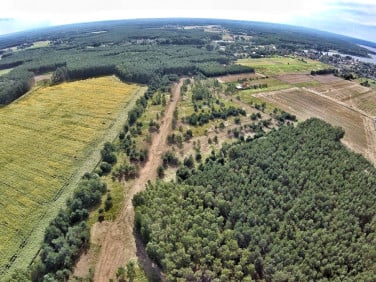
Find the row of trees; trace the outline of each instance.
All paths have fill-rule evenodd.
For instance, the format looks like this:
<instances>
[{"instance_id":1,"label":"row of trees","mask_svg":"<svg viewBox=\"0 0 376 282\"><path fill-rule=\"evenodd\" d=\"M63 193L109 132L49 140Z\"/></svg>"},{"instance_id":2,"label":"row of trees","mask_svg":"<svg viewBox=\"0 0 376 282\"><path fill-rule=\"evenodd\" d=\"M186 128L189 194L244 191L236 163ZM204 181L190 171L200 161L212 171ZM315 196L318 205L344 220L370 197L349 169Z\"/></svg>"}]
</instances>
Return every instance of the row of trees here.
<instances>
[{"instance_id":1,"label":"row of trees","mask_svg":"<svg viewBox=\"0 0 376 282\"><path fill-rule=\"evenodd\" d=\"M6 74L0 76L0 105L8 104L21 96L25 93L30 89L34 82L33 73L23 69L16 69Z\"/></svg>"},{"instance_id":2,"label":"row of trees","mask_svg":"<svg viewBox=\"0 0 376 282\"><path fill-rule=\"evenodd\" d=\"M208 77L212 77L217 76L230 74L249 73L254 73L254 68L242 65L232 64L226 65L224 61L223 63L225 64L210 64L200 65L199 67L199 71L203 74Z\"/></svg>"},{"instance_id":3,"label":"row of trees","mask_svg":"<svg viewBox=\"0 0 376 282\"><path fill-rule=\"evenodd\" d=\"M338 74L338 70L337 69L329 68L327 69L323 69L314 71L314 70L311 71L311 75L321 75L334 74Z\"/></svg>"},{"instance_id":4,"label":"row of trees","mask_svg":"<svg viewBox=\"0 0 376 282\"><path fill-rule=\"evenodd\" d=\"M225 120L229 117L233 116L233 117L241 115L245 116L246 114L245 110L231 106L227 108L223 107L217 109L214 107L208 112L201 111L199 114L194 113L191 115L185 118L186 122L193 126L198 125L202 125L207 123L212 120L217 119L221 119Z\"/></svg>"},{"instance_id":5,"label":"row of trees","mask_svg":"<svg viewBox=\"0 0 376 282\"><path fill-rule=\"evenodd\" d=\"M362 157L347 150L340 142L344 134L342 129L333 127L317 119L310 119L294 127L282 127L261 138L249 142L225 146L218 154L212 153L204 163L195 168L187 162L178 170L181 184L157 183L134 197L135 213L135 225L145 243L148 254L165 272L169 281L183 280L188 281L249 281L253 280L276 281L372 281L376 279L376 253L373 247L376 243L376 169Z\"/></svg>"},{"instance_id":6,"label":"row of trees","mask_svg":"<svg viewBox=\"0 0 376 282\"><path fill-rule=\"evenodd\" d=\"M59 211L58 215L52 220L46 229L43 242L40 253L40 261L34 265L32 276L32 281L67 281L73 267L77 259L82 252L89 247L90 231L86 223L90 210L99 204L102 196L107 190L105 183L101 181L98 175L94 173L86 173L79 184L72 197L67 202L67 207Z\"/></svg>"}]
</instances>

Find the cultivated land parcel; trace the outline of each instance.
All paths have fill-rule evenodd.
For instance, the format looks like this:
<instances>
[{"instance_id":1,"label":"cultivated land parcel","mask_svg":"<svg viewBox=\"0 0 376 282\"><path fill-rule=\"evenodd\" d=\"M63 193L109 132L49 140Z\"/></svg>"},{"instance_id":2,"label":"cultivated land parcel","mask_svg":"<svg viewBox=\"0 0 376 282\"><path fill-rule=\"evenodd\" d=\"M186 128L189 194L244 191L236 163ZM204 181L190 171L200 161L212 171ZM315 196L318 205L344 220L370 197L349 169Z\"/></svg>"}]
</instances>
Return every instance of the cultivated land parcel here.
<instances>
[{"instance_id":1,"label":"cultivated land parcel","mask_svg":"<svg viewBox=\"0 0 376 282\"><path fill-rule=\"evenodd\" d=\"M0 199L0 278L8 268L26 267L37 252L46 226L60 208L64 207L66 199L83 173L92 170L100 159L99 152L103 142L112 140L123 125L129 108L133 106L136 99L146 89L134 84L124 84L115 77L103 77L99 78L61 84L56 86L37 88L26 96L10 105L0 109L0 152L1 156Z\"/></svg>"}]
</instances>

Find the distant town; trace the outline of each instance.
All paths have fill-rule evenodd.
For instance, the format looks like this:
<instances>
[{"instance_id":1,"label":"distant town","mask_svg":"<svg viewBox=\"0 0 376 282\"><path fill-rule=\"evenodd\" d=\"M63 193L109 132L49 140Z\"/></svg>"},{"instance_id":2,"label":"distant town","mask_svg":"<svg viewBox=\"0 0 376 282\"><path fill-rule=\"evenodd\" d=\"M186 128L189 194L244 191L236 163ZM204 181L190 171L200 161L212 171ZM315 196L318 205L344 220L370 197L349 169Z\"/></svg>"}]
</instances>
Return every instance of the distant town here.
<instances>
[{"instance_id":1,"label":"distant town","mask_svg":"<svg viewBox=\"0 0 376 282\"><path fill-rule=\"evenodd\" d=\"M305 51L299 52L297 54L311 59L318 60L322 62L333 66L337 68L340 75L346 78L356 78L350 76L354 74L358 77L362 77L371 79L376 80L376 64L368 62L364 62L357 58L347 55L342 55L337 53L325 52L321 52L314 50Z\"/></svg>"}]
</instances>

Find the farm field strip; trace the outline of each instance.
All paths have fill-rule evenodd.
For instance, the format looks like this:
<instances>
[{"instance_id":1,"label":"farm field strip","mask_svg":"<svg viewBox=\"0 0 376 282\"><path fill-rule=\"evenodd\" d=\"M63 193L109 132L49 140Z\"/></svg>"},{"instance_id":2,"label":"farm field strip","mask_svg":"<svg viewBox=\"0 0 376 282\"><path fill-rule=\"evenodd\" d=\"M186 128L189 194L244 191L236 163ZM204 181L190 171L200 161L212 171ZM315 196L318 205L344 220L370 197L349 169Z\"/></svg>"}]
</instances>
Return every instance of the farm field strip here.
<instances>
[{"instance_id":1,"label":"farm field strip","mask_svg":"<svg viewBox=\"0 0 376 282\"><path fill-rule=\"evenodd\" d=\"M24 119L14 118L14 120L8 120L4 123L11 126L20 127L27 130L43 132L50 130L58 130L62 131L63 130L66 132L65 128L61 129L61 125L67 126L71 126L73 131L77 125L93 131L96 129L100 128L103 122L113 121L113 119L102 118L98 116L94 118L84 118L79 115L65 119L62 115L49 115L45 117L52 120L45 128L41 129L38 125L30 124L22 124L33 118L40 118L40 117L27 114L28 118ZM92 121L90 122L96 121L93 123L93 127L88 126L87 121ZM75 130L79 132L79 128ZM52 121L55 119L60 119L58 120Z\"/></svg>"},{"instance_id":2,"label":"farm field strip","mask_svg":"<svg viewBox=\"0 0 376 282\"><path fill-rule=\"evenodd\" d=\"M308 74L302 74L296 73L298 74L289 74L279 75L275 77L279 79L280 80L291 84L302 83L313 82L315 81L314 77Z\"/></svg>"},{"instance_id":3,"label":"farm field strip","mask_svg":"<svg viewBox=\"0 0 376 282\"><path fill-rule=\"evenodd\" d=\"M18 165L10 165L4 168L4 174L6 173L12 177L10 177L2 180L5 182L10 183L14 180L16 181L19 179L24 179L26 180L29 186L28 182L37 184L45 184L45 183L48 178L48 182L54 184L54 182L59 180L59 182L65 180L69 177L64 177L60 175L56 174L56 170L54 173L52 170L50 174L38 169L38 171L32 171L24 169L22 169L22 167ZM24 187L21 185L19 185L19 187ZM62 168L60 167L55 167L58 168ZM62 166L65 165L64 163ZM70 163L65 163L68 164Z\"/></svg>"},{"instance_id":4,"label":"farm field strip","mask_svg":"<svg viewBox=\"0 0 376 282\"><path fill-rule=\"evenodd\" d=\"M56 147L56 144L65 144L74 148L81 145L86 143L90 135L89 135L85 138L76 139L67 135L70 133L66 133L66 135L60 134L56 134L53 130L49 132L43 132L33 133L31 130L30 133L32 133L26 136L33 138L33 144L36 150L32 150L32 152L39 152L40 149L45 151L51 148ZM6 151L12 151L12 148L19 149L19 144L28 145L31 139L27 138L13 139L12 136L4 136L3 143L7 142L9 148L10 149ZM16 129L11 133L16 134L28 133L30 131L21 130ZM23 148L20 150L16 150L19 152L27 152L29 148ZM48 134L55 134L52 136L47 136L44 140L43 136ZM60 151L58 154L62 154ZM94 133L95 131L91 132ZM4 127L7 128L7 126Z\"/></svg>"},{"instance_id":5,"label":"farm field strip","mask_svg":"<svg viewBox=\"0 0 376 282\"><path fill-rule=\"evenodd\" d=\"M82 170L93 169L99 157L99 149L104 137L114 136L112 132L107 136L107 132L114 127L118 128L119 119L126 118L128 107L144 89L137 85L121 83L116 77L102 77L47 87L39 87L15 102L0 109L0 131L2 136L0 140L0 164L3 168L1 173L0 190L1 215L0 226L0 252L2 256L0 260L0 277L7 273L8 267L18 267L27 266L37 251L41 240L44 228L48 222L59 209L74 188L74 179L78 179L83 174ZM86 167L90 164L91 168Z\"/></svg>"},{"instance_id":6,"label":"farm field strip","mask_svg":"<svg viewBox=\"0 0 376 282\"><path fill-rule=\"evenodd\" d=\"M376 116L376 91L374 90L370 91L365 94L358 96L351 100L355 106L373 116Z\"/></svg>"},{"instance_id":7,"label":"farm field strip","mask_svg":"<svg viewBox=\"0 0 376 282\"><path fill-rule=\"evenodd\" d=\"M314 88L310 88L310 89L323 95L331 99L334 99L340 102L344 102L349 106L356 108L368 115L372 116L376 115L376 91L366 88L365 90L362 86L354 85L350 85L346 88L336 89L337 88L332 89L327 86L328 90L323 90L323 87L319 88L320 89Z\"/></svg>"}]
</instances>

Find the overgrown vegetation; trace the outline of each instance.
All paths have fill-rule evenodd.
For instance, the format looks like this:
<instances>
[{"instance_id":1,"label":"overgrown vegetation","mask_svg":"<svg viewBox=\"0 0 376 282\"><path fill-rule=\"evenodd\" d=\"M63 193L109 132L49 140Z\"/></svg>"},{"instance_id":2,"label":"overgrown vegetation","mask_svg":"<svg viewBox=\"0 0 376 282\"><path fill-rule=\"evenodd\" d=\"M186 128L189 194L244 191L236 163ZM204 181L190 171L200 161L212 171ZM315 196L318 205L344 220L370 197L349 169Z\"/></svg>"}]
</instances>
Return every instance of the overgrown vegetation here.
<instances>
[{"instance_id":1,"label":"overgrown vegetation","mask_svg":"<svg viewBox=\"0 0 376 282\"><path fill-rule=\"evenodd\" d=\"M91 209L100 204L102 194L106 192L106 184L100 180L99 176L93 173L86 173L83 177L74 193L72 198L67 201L67 208L61 210L55 218L46 229L42 246L40 253L40 262L33 266L32 280L35 281L65 281L67 280L76 261L79 256L89 245L90 230L86 224L86 220Z\"/></svg>"},{"instance_id":2,"label":"overgrown vegetation","mask_svg":"<svg viewBox=\"0 0 376 282\"><path fill-rule=\"evenodd\" d=\"M179 184L157 183L135 197L133 202L136 207L135 224L145 243L148 254L163 268L169 280L207 281L217 279L225 281L248 281L255 280L278 281L298 281L313 280L317 281L340 280L370 281L375 279L376 254L374 250L376 229L375 221L376 169L361 156L348 151L339 141L345 133L339 128L334 128L318 119L310 119L294 127L288 126L272 132L264 138L241 144L224 147L220 153L211 155L205 163L195 168L184 166L189 172Z\"/></svg>"},{"instance_id":3,"label":"overgrown vegetation","mask_svg":"<svg viewBox=\"0 0 376 282\"><path fill-rule=\"evenodd\" d=\"M6 74L0 76L0 104L7 104L11 102L24 94L29 91L33 83L33 74L32 72L20 69L15 69Z\"/></svg>"}]
</instances>

